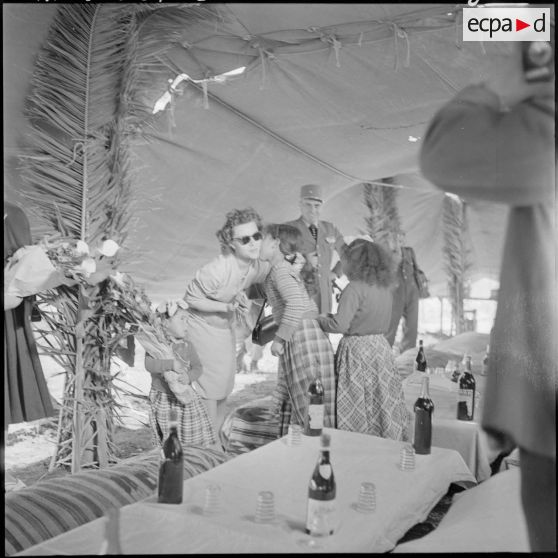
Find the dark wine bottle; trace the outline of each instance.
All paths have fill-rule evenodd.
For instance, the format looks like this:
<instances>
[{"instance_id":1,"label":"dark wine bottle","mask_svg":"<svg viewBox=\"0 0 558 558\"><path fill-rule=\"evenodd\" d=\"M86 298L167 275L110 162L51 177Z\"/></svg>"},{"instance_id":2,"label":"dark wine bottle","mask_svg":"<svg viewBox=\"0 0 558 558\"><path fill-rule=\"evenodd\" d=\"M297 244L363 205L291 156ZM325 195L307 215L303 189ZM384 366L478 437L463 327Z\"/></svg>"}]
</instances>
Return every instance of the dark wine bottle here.
<instances>
[{"instance_id":1,"label":"dark wine bottle","mask_svg":"<svg viewBox=\"0 0 558 558\"><path fill-rule=\"evenodd\" d=\"M415 418L414 441L415 454L431 454L432 426L432 417L434 405L429 393L429 376L424 376L422 380L421 392L414 405Z\"/></svg>"},{"instance_id":2,"label":"dark wine bottle","mask_svg":"<svg viewBox=\"0 0 558 558\"><path fill-rule=\"evenodd\" d=\"M304 430L304 434L310 436L319 436L322 434L324 419L324 388L319 378L315 377L310 384L308 390L309 402L307 414L305 418Z\"/></svg>"},{"instance_id":3,"label":"dark wine bottle","mask_svg":"<svg viewBox=\"0 0 558 558\"><path fill-rule=\"evenodd\" d=\"M415 360L416 362L416 368L418 371L425 372L427 367L427 361L423 345L423 341L419 339L419 347L417 355Z\"/></svg>"},{"instance_id":4,"label":"dark wine bottle","mask_svg":"<svg viewBox=\"0 0 558 558\"><path fill-rule=\"evenodd\" d=\"M169 418L169 434L163 445L159 471L158 488L158 503L177 504L182 503L183 495L183 473L184 469L183 460L183 452L178 433L178 423L175 411L171 411Z\"/></svg>"},{"instance_id":5,"label":"dark wine bottle","mask_svg":"<svg viewBox=\"0 0 558 558\"><path fill-rule=\"evenodd\" d=\"M475 379L472 373L472 356L467 355L465 359L465 369L459 379L458 388L457 419L465 421L472 421L474 418L475 398L476 384Z\"/></svg>"},{"instance_id":6,"label":"dark wine bottle","mask_svg":"<svg viewBox=\"0 0 558 558\"><path fill-rule=\"evenodd\" d=\"M306 533L316 536L325 536L333 534L335 525L335 508L336 486L333 470L330 461L330 436L325 433L321 435L321 446L318 460L315 467L309 484L306 526Z\"/></svg>"}]
</instances>

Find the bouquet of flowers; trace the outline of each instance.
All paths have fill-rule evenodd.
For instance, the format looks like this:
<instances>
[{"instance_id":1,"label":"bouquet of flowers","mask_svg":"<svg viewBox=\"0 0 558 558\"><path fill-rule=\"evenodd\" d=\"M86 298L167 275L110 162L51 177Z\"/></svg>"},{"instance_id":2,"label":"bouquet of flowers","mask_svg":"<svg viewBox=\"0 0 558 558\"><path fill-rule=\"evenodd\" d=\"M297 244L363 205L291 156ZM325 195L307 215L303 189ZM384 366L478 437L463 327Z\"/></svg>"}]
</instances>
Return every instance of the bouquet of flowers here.
<instances>
[{"instance_id":1,"label":"bouquet of flowers","mask_svg":"<svg viewBox=\"0 0 558 558\"><path fill-rule=\"evenodd\" d=\"M165 316L171 317L179 307L187 308L187 304L181 300L161 305L155 309L143 289L137 286L129 276L118 272L110 277L113 288L112 295L123 312L126 320L130 325L130 331L148 354L155 358L178 361L177 370L170 370L163 373L164 377L173 393L181 403L186 404L191 401L194 395L187 372L188 372L190 364L182 359L172 349L172 341L169 336L164 325Z\"/></svg>"},{"instance_id":2,"label":"bouquet of flowers","mask_svg":"<svg viewBox=\"0 0 558 558\"><path fill-rule=\"evenodd\" d=\"M49 237L44 237L38 244L21 247L9 258L4 268L4 284L5 310L17 307L24 297L34 295L64 285L71 286L79 283L94 285L107 278L112 271L109 261L115 255L119 247L115 241L108 239L102 242L91 256L89 246L84 241L67 238L57 234Z\"/></svg>"}]
</instances>

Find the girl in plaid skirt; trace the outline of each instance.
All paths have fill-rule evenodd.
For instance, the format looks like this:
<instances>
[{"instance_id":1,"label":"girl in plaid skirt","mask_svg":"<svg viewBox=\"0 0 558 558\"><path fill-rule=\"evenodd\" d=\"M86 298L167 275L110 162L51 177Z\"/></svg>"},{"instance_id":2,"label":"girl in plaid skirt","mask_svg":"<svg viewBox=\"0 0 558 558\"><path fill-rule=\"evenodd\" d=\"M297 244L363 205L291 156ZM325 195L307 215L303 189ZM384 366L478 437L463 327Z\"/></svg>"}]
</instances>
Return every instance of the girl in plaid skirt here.
<instances>
[{"instance_id":1,"label":"girl in plaid skirt","mask_svg":"<svg viewBox=\"0 0 558 558\"><path fill-rule=\"evenodd\" d=\"M318 310L315 304L309 297L299 272L292 264L296 257L301 233L298 229L289 225L271 224L265 227L260 253L260 259L271 263L271 269L264 282L264 287L267 299L272 309L274 320L279 326L271 347L271 353L279 357L278 380L275 395L278 405L285 413L285 403L292 405L290 423L303 425L308 409L308 389L313 377L319 377L324 387L324 427L335 427L335 387L333 350L328 338L321 329L317 321Z\"/></svg>"},{"instance_id":2,"label":"girl in plaid skirt","mask_svg":"<svg viewBox=\"0 0 558 558\"><path fill-rule=\"evenodd\" d=\"M155 445L161 446L168 436L169 432L168 420L170 411L173 409L177 412L179 436L183 446L193 446L216 447L216 436L204 403L201 397L191 386L191 382L199 377L202 372L201 363L192 345L186 341L188 318L187 305L183 300L163 306L163 324L169 336L175 340L172 346L175 359L156 359L146 353L145 367L152 377L152 383L149 398L151 407L149 416Z\"/></svg>"},{"instance_id":3,"label":"girl in plaid skirt","mask_svg":"<svg viewBox=\"0 0 558 558\"><path fill-rule=\"evenodd\" d=\"M350 281L341 294L337 315L319 316L319 322L324 331L344 334L338 345L335 357L336 372L338 377L337 394L337 427L341 429L369 434L396 440L407 440L409 415L406 407L401 380L392 353L391 348L384 335L389 327L392 303L391 287L394 275L394 265L388 252L377 244L359 237L346 247L341 258L344 271Z\"/></svg>"}]
</instances>

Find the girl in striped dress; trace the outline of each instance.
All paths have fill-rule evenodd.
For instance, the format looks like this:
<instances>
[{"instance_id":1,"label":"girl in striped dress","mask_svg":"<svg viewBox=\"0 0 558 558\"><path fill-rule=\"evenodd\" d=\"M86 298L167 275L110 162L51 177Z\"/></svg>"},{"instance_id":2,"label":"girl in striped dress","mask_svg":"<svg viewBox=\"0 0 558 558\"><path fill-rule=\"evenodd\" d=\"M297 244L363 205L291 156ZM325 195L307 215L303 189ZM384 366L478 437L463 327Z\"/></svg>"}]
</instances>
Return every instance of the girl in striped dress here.
<instances>
[{"instance_id":1,"label":"girl in striped dress","mask_svg":"<svg viewBox=\"0 0 558 558\"><path fill-rule=\"evenodd\" d=\"M264 282L265 293L275 321L280 326L271 345L271 354L279 357L278 378L275 396L279 407L286 402L291 404L291 423L303 425L308 409L308 387L314 377L319 377L324 387L324 427L335 427L335 387L333 350L328 338L320 328L316 318L318 314L316 305L309 297L298 270L290 264L295 260L301 233L298 229L289 225L271 224L265 227L260 253L260 259L271 263L271 269Z\"/></svg>"},{"instance_id":2,"label":"girl in striped dress","mask_svg":"<svg viewBox=\"0 0 558 558\"><path fill-rule=\"evenodd\" d=\"M396 440L407 441L409 414L407 410L401 381L390 346L384 335L390 324L394 267L390 254L379 245L359 237L344 249L341 259L344 271L350 281L341 294L337 315L319 316L319 323L325 332L342 333L335 357L336 374L338 378L337 393L337 425L339 429L358 432Z\"/></svg>"},{"instance_id":3,"label":"girl in striped dress","mask_svg":"<svg viewBox=\"0 0 558 558\"><path fill-rule=\"evenodd\" d=\"M186 340L189 315L186 304L182 299L173 304L165 304L161 317L168 336L174 341L172 347L175 359L154 358L146 352L145 367L152 377L151 389L149 395L151 409L149 415L155 445L161 446L169 435L168 418L171 410L176 410L179 426L179 437L183 447L192 445L222 449L217 444L216 435L203 400L190 384L202 374L202 366L194 347Z\"/></svg>"}]
</instances>

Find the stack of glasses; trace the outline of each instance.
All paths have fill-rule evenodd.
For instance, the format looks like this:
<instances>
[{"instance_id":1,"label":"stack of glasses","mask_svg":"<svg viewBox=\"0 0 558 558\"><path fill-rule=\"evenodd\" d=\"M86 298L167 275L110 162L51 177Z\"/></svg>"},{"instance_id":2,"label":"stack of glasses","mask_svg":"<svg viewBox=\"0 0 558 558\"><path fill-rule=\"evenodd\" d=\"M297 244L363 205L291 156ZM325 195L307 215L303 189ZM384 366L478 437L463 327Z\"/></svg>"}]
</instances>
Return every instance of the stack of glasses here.
<instances>
[{"instance_id":1,"label":"stack of glasses","mask_svg":"<svg viewBox=\"0 0 558 558\"><path fill-rule=\"evenodd\" d=\"M360 486L358 500L356 508L358 512L365 513L369 513L375 511L376 507L376 493L375 484L371 482L362 482Z\"/></svg>"},{"instance_id":2,"label":"stack of glasses","mask_svg":"<svg viewBox=\"0 0 558 558\"><path fill-rule=\"evenodd\" d=\"M302 437L302 427L299 425L289 425L287 437L287 445L292 446L297 446L301 444L302 440L301 435Z\"/></svg>"},{"instance_id":3,"label":"stack of glasses","mask_svg":"<svg viewBox=\"0 0 558 558\"><path fill-rule=\"evenodd\" d=\"M204 515L213 515L219 512L221 508L221 501L220 486L214 484L207 487L205 493L205 501L203 511Z\"/></svg>"},{"instance_id":4,"label":"stack of glasses","mask_svg":"<svg viewBox=\"0 0 558 558\"><path fill-rule=\"evenodd\" d=\"M272 522L275 518L274 496L273 492L269 491L262 491L258 493L256 512L255 517L255 522L260 523L265 523Z\"/></svg>"},{"instance_id":5,"label":"stack of glasses","mask_svg":"<svg viewBox=\"0 0 558 558\"><path fill-rule=\"evenodd\" d=\"M400 459L400 466L401 470L407 471L415 469L415 451L411 444L407 444L401 448Z\"/></svg>"}]
</instances>

